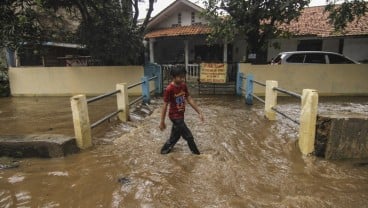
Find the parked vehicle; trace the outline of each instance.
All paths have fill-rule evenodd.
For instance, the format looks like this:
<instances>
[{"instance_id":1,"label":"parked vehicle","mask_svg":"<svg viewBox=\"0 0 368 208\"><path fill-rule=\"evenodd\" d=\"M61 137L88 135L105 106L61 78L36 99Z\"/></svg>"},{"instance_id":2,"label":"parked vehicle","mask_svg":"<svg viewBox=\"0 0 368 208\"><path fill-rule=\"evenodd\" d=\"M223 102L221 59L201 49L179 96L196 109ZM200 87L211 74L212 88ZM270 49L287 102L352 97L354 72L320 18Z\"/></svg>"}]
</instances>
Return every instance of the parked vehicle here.
<instances>
[{"instance_id":1,"label":"parked vehicle","mask_svg":"<svg viewBox=\"0 0 368 208\"><path fill-rule=\"evenodd\" d=\"M276 64L274 65L283 64L357 64L359 63L349 58L337 53L321 51L293 51L291 52L283 52L279 54L273 59L272 58L271 64Z\"/></svg>"}]
</instances>

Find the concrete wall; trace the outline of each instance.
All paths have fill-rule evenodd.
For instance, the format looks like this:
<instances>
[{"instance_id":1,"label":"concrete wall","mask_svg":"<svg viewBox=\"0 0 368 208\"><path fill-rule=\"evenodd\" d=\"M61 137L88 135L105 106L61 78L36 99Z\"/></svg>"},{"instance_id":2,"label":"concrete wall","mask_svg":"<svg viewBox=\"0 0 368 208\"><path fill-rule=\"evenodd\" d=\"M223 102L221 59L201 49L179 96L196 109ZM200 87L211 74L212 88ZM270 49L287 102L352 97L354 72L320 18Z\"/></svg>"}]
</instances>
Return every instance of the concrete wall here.
<instances>
[{"instance_id":1,"label":"concrete wall","mask_svg":"<svg viewBox=\"0 0 368 208\"><path fill-rule=\"evenodd\" d=\"M275 57L281 52L292 51L297 51L298 41L297 39L275 39L277 40L272 40L269 45L267 59L267 61L270 61ZM276 48L272 46L275 44L279 44L279 47L281 48Z\"/></svg>"},{"instance_id":2,"label":"concrete wall","mask_svg":"<svg viewBox=\"0 0 368 208\"><path fill-rule=\"evenodd\" d=\"M331 96L344 95L368 95L368 83L366 80L368 76L368 64L357 64L335 65L331 64L325 65L313 64L297 65L299 64L277 65L260 65L240 64L240 71L246 75L249 74L253 74L255 79L264 83L267 80L274 80L278 81L279 87L300 93L306 88L318 90L319 95ZM264 95L265 88L254 84L254 92L260 95Z\"/></svg>"},{"instance_id":3,"label":"concrete wall","mask_svg":"<svg viewBox=\"0 0 368 208\"><path fill-rule=\"evenodd\" d=\"M339 51L339 41L341 40L337 39L326 39L324 40L323 41L322 46L322 50L325 51L334 52L338 53Z\"/></svg>"},{"instance_id":4,"label":"concrete wall","mask_svg":"<svg viewBox=\"0 0 368 208\"><path fill-rule=\"evenodd\" d=\"M125 82L131 84L140 81L144 73L143 66L119 66L109 67L103 66L105 67L29 67L9 68L9 75L12 96L68 96L78 94L96 95L115 90L116 84ZM139 86L128 91L133 95L141 94L141 87ZM152 89L154 83L150 83Z\"/></svg>"},{"instance_id":5,"label":"concrete wall","mask_svg":"<svg viewBox=\"0 0 368 208\"><path fill-rule=\"evenodd\" d=\"M368 38L346 38L344 41L344 43L343 54L348 57L359 62L368 62Z\"/></svg>"}]
</instances>

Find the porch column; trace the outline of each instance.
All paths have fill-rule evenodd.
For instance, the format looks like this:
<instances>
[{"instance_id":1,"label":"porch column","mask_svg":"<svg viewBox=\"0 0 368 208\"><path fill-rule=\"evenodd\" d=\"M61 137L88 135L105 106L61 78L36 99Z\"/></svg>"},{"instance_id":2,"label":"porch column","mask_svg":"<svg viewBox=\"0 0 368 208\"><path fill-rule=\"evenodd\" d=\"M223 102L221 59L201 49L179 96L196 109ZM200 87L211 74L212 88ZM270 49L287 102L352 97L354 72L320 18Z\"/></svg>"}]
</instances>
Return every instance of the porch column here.
<instances>
[{"instance_id":1,"label":"porch column","mask_svg":"<svg viewBox=\"0 0 368 208\"><path fill-rule=\"evenodd\" d=\"M4 49L5 51L7 63L8 67L15 67L15 52L7 48L8 49Z\"/></svg>"},{"instance_id":2,"label":"porch column","mask_svg":"<svg viewBox=\"0 0 368 208\"><path fill-rule=\"evenodd\" d=\"M19 67L21 65L20 58L18 54L18 52L19 51L15 50L15 56L14 54L15 58L15 67Z\"/></svg>"},{"instance_id":3,"label":"porch column","mask_svg":"<svg viewBox=\"0 0 368 208\"><path fill-rule=\"evenodd\" d=\"M189 61L189 50L188 48L189 44L188 40L184 40L184 44L185 48L184 47L185 55L185 67L187 70L187 68Z\"/></svg>"},{"instance_id":4,"label":"porch column","mask_svg":"<svg viewBox=\"0 0 368 208\"><path fill-rule=\"evenodd\" d=\"M228 59L228 54L227 56L228 52L228 46L227 39L224 40L223 49L223 62L226 63L227 63Z\"/></svg>"},{"instance_id":5,"label":"porch column","mask_svg":"<svg viewBox=\"0 0 368 208\"><path fill-rule=\"evenodd\" d=\"M149 40L149 53L150 53L149 55L150 59L149 59L151 63L152 63L156 62L154 60L154 45L155 39L151 38Z\"/></svg>"}]
</instances>

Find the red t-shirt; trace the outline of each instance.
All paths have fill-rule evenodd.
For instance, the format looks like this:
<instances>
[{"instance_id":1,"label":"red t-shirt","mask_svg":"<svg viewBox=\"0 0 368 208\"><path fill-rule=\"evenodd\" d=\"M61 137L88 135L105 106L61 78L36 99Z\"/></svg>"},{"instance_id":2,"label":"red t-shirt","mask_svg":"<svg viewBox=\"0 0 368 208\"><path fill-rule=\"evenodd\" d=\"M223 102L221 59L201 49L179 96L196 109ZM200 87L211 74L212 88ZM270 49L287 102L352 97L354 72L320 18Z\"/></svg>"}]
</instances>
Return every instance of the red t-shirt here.
<instances>
[{"instance_id":1,"label":"red t-shirt","mask_svg":"<svg viewBox=\"0 0 368 208\"><path fill-rule=\"evenodd\" d=\"M187 84L183 83L177 86L173 83L170 83L167 87L164 93L164 102L170 103L169 104L169 118L172 119L180 119L184 118L185 107L186 99L189 95L188 89L187 88Z\"/></svg>"}]
</instances>

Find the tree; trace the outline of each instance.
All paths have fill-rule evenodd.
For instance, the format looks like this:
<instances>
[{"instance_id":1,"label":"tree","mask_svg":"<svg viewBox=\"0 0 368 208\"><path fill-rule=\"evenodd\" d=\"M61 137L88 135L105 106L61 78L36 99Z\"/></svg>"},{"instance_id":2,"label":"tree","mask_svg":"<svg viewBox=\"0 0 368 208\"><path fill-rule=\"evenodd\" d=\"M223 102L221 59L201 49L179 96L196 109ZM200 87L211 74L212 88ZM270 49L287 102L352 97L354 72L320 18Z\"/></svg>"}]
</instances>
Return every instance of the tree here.
<instances>
[{"instance_id":1,"label":"tree","mask_svg":"<svg viewBox=\"0 0 368 208\"><path fill-rule=\"evenodd\" d=\"M327 0L328 4L325 9L325 11L329 12L329 19L331 23L332 24L333 24L336 31L341 31L345 29L348 23L353 22L351 21L358 20L359 22L359 18L365 15L368 11L368 5L367 1L363 0Z\"/></svg>"},{"instance_id":2,"label":"tree","mask_svg":"<svg viewBox=\"0 0 368 208\"><path fill-rule=\"evenodd\" d=\"M141 55L144 47L142 42L144 33L152 12L155 0L149 0L149 6L146 16L141 25L138 20L139 12L138 5L142 0L5 0L1 5L0 11L1 25L5 25L0 30L0 40L5 40L1 46L13 48L20 48L24 42L31 43L31 45L38 46L44 41L65 41L83 44L93 57L101 60L103 64L110 65L135 64ZM65 30L66 24L59 23L68 19L72 18L80 24L76 30Z\"/></svg>"},{"instance_id":3,"label":"tree","mask_svg":"<svg viewBox=\"0 0 368 208\"><path fill-rule=\"evenodd\" d=\"M142 42L144 33L153 9L154 0L149 0L149 8L145 18L142 24L138 24L139 9L138 5L140 1L138 0L91 0L87 1L77 0L66 0L62 1L58 0L47 0L45 6L57 8L67 8L71 11L76 8L81 17L80 21L81 23L77 33L77 38L78 42L86 45L92 56L101 59L105 65L115 65L136 64L143 53L144 47Z\"/></svg>"},{"instance_id":4,"label":"tree","mask_svg":"<svg viewBox=\"0 0 368 208\"><path fill-rule=\"evenodd\" d=\"M42 22L42 16L47 13L42 10L39 6L35 1L19 0L6 0L0 2L0 48L7 47L12 49L16 49L25 43L32 44L36 44L46 40L50 35L53 31L46 30Z\"/></svg>"},{"instance_id":5,"label":"tree","mask_svg":"<svg viewBox=\"0 0 368 208\"><path fill-rule=\"evenodd\" d=\"M227 39L226 40L230 41L236 37L244 38L248 43L248 53L253 53L257 54L256 62L264 62L266 54L265 54L268 43L267 41L283 34L283 31L278 28L278 25L284 24L288 24L299 16L304 8L309 4L309 0L266 0L262 1L254 0L209 0L205 2L205 11L204 16L209 20L212 31L209 37L210 41Z\"/></svg>"}]
</instances>

